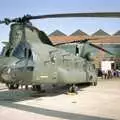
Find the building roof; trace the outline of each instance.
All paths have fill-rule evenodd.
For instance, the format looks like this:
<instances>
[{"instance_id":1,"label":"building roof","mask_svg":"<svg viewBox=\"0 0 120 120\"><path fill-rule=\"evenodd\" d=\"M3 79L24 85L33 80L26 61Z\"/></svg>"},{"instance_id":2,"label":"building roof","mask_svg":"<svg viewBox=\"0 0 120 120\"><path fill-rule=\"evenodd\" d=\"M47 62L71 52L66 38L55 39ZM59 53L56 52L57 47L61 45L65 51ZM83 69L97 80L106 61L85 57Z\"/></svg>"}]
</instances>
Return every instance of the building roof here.
<instances>
[{"instance_id":1,"label":"building roof","mask_svg":"<svg viewBox=\"0 0 120 120\"><path fill-rule=\"evenodd\" d=\"M118 31L117 32L113 34L115 36L120 35L120 30Z\"/></svg>"},{"instance_id":2,"label":"building roof","mask_svg":"<svg viewBox=\"0 0 120 120\"><path fill-rule=\"evenodd\" d=\"M78 35L83 36L88 36L88 34L84 32L79 29L77 30L70 35L71 36L80 36Z\"/></svg>"},{"instance_id":3,"label":"building roof","mask_svg":"<svg viewBox=\"0 0 120 120\"><path fill-rule=\"evenodd\" d=\"M70 42L73 41L88 39L92 42L94 43L98 43L105 44L103 43L108 44L110 43L115 44L120 44L120 38L119 34L120 36L120 31L116 32L115 35L112 36L100 29L91 36L86 35L86 32L84 36L84 32L82 32L82 31L78 29L79 30L77 30L69 36L67 36L63 33L61 31L57 30L50 34L49 37L53 44L64 43Z\"/></svg>"},{"instance_id":4,"label":"building roof","mask_svg":"<svg viewBox=\"0 0 120 120\"><path fill-rule=\"evenodd\" d=\"M110 35L101 29L98 30L98 31L92 34L92 36L110 36Z\"/></svg>"},{"instance_id":5,"label":"building roof","mask_svg":"<svg viewBox=\"0 0 120 120\"><path fill-rule=\"evenodd\" d=\"M73 41L82 40L87 39L91 39L89 40L93 43L102 43L100 44L109 43L114 43L112 44L117 43L118 44L119 43L120 45L120 36L90 36L86 37L82 36L51 36L49 37L50 39L53 43L53 44L64 43L70 42Z\"/></svg>"},{"instance_id":6,"label":"building roof","mask_svg":"<svg viewBox=\"0 0 120 120\"><path fill-rule=\"evenodd\" d=\"M66 34L65 34L59 30L55 30L55 31L48 35L51 36L66 36Z\"/></svg>"}]
</instances>

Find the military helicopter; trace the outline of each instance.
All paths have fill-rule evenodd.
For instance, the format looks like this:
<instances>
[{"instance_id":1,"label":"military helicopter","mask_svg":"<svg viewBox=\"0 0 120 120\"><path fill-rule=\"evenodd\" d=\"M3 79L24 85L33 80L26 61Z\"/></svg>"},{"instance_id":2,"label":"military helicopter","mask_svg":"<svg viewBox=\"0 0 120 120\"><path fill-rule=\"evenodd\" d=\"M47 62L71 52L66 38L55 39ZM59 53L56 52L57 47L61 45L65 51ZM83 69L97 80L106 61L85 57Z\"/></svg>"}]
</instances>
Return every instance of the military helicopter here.
<instances>
[{"instance_id":1,"label":"military helicopter","mask_svg":"<svg viewBox=\"0 0 120 120\"><path fill-rule=\"evenodd\" d=\"M86 40L77 41L71 42L69 43L71 44L75 43L76 45L76 52L77 53L73 54L57 47L61 44L55 45L52 44L52 43L44 32L40 30L33 26L30 20L39 19L55 18L70 17L109 17L116 18L120 17L120 13L118 12L111 12L109 13L67 13L61 14L41 15L35 16L27 15L22 17L10 19L6 18L2 21L0 21L0 24L4 24L8 25L11 24L11 28L9 36L9 41L2 52L2 56L0 58L0 82L5 83L8 87L10 89L16 89L21 85L32 85L35 91L36 90L40 90L41 88L41 84L67 84L71 85L74 90L74 84L85 83L92 83L93 85L97 85L97 79L95 67L90 56L90 52L84 52L87 47L88 44L92 46L110 54L112 54L110 52L91 43Z\"/></svg>"}]
</instances>

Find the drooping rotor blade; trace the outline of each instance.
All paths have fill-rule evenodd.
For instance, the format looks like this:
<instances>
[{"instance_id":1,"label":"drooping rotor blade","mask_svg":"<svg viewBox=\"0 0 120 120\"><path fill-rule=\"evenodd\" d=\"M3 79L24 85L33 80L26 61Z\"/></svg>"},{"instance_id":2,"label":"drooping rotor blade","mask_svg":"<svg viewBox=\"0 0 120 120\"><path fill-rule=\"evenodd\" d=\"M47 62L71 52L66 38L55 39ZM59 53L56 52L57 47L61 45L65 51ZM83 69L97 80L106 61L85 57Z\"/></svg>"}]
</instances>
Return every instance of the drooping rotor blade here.
<instances>
[{"instance_id":1,"label":"drooping rotor blade","mask_svg":"<svg viewBox=\"0 0 120 120\"><path fill-rule=\"evenodd\" d=\"M78 40L65 42L61 43L63 42L53 45L56 46L57 46L70 43L84 43L88 41L89 40L91 39L86 39L84 40Z\"/></svg>"},{"instance_id":2,"label":"drooping rotor blade","mask_svg":"<svg viewBox=\"0 0 120 120\"><path fill-rule=\"evenodd\" d=\"M103 48L91 43L88 44L91 45L93 47L103 51L109 54L113 55L114 54L109 51Z\"/></svg>"},{"instance_id":3,"label":"drooping rotor blade","mask_svg":"<svg viewBox=\"0 0 120 120\"><path fill-rule=\"evenodd\" d=\"M3 24L4 22L5 21L1 21L0 19L0 24Z\"/></svg>"},{"instance_id":4,"label":"drooping rotor blade","mask_svg":"<svg viewBox=\"0 0 120 120\"><path fill-rule=\"evenodd\" d=\"M58 18L67 17L65 18L70 17L104 17L108 18L106 17L111 18L120 18L120 12L97 12L93 13L70 13L56 14L41 15L35 16L28 16L27 20L28 18L29 20L32 19L39 19L54 18Z\"/></svg>"},{"instance_id":5,"label":"drooping rotor blade","mask_svg":"<svg viewBox=\"0 0 120 120\"><path fill-rule=\"evenodd\" d=\"M16 19L11 20L7 18L5 18L5 19L1 21L0 19L0 24L6 24L7 25L12 22L16 22L14 20Z\"/></svg>"},{"instance_id":6,"label":"drooping rotor blade","mask_svg":"<svg viewBox=\"0 0 120 120\"><path fill-rule=\"evenodd\" d=\"M5 45L8 45L10 43L8 42L3 41L2 43Z\"/></svg>"}]
</instances>

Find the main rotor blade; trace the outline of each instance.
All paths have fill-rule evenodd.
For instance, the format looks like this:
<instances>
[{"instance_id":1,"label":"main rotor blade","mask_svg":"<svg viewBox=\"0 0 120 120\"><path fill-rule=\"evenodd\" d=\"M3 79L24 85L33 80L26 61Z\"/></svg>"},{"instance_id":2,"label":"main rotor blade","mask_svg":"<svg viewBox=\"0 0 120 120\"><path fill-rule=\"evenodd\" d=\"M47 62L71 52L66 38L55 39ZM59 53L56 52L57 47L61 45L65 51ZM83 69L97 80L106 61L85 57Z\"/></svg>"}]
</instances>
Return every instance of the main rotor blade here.
<instances>
[{"instance_id":1,"label":"main rotor blade","mask_svg":"<svg viewBox=\"0 0 120 120\"><path fill-rule=\"evenodd\" d=\"M88 44L91 45L93 47L103 51L109 54L113 55L114 54L109 51L103 48L91 43Z\"/></svg>"},{"instance_id":2,"label":"main rotor blade","mask_svg":"<svg viewBox=\"0 0 120 120\"><path fill-rule=\"evenodd\" d=\"M57 46L70 43L85 43L91 39L84 39L86 40L82 40L72 41L64 43L60 43L53 45L56 46ZM114 54L109 51L103 48L89 42L89 45L100 50L112 55Z\"/></svg>"},{"instance_id":3,"label":"main rotor blade","mask_svg":"<svg viewBox=\"0 0 120 120\"><path fill-rule=\"evenodd\" d=\"M83 40L78 40L65 42L58 43L53 46L56 46L63 45L63 44L76 43L84 43L88 41L90 39L87 39Z\"/></svg>"},{"instance_id":4,"label":"main rotor blade","mask_svg":"<svg viewBox=\"0 0 120 120\"><path fill-rule=\"evenodd\" d=\"M0 19L0 24L3 24L4 22L5 21L1 21Z\"/></svg>"},{"instance_id":5,"label":"main rotor blade","mask_svg":"<svg viewBox=\"0 0 120 120\"><path fill-rule=\"evenodd\" d=\"M56 14L52 14L42 15L34 16L30 16L26 19L30 19L28 20L33 19L39 19L54 18L58 18L67 17L65 18L70 17L104 17L108 18L106 17L111 18L120 18L120 12L96 12L94 13L70 13Z\"/></svg>"},{"instance_id":6,"label":"main rotor blade","mask_svg":"<svg viewBox=\"0 0 120 120\"><path fill-rule=\"evenodd\" d=\"M4 42L1 42L5 45L9 44L9 42L2 41Z\"/></svg>"},{"instance_id":7,"label":"main rotor blade","mask_svg":"<svg viewBox=\"0 0 120 120\"><path fill-rule=\"evenodd\" d=\"M97 12L93 13L70 13L56 14L52 14L42 15L34 16L30 15L26 15L22 17L14 18L12 19L6 18L2 21L0 21L0 24L3 24L4 23L8 25L12 22L23 22L24 23L30 21L28 20L36 19L40 19L55 18L61 18L76 17L95 17L110 18L120 18L120 12Z\"/></svg>"}]
</instances>

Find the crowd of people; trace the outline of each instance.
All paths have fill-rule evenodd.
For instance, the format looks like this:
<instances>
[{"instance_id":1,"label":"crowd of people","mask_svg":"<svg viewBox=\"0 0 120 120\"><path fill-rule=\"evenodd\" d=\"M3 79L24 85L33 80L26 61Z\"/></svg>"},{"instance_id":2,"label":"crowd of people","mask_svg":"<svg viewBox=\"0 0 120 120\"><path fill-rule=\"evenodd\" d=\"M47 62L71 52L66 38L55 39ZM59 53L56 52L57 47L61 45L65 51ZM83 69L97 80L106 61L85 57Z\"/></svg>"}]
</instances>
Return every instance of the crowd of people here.
<instances>
[{"instance_id":1,"label":"crowd of people","mask_svg":"<svg viewBox=\"0 0 120 120\"><path fill-rule=\"evenodd\" d=\"M98 77L102 77L104 79L110 79L114 77L120 77L120 70L118 69L104 70L98 69Z\"/></svg>"}]
</instances>

